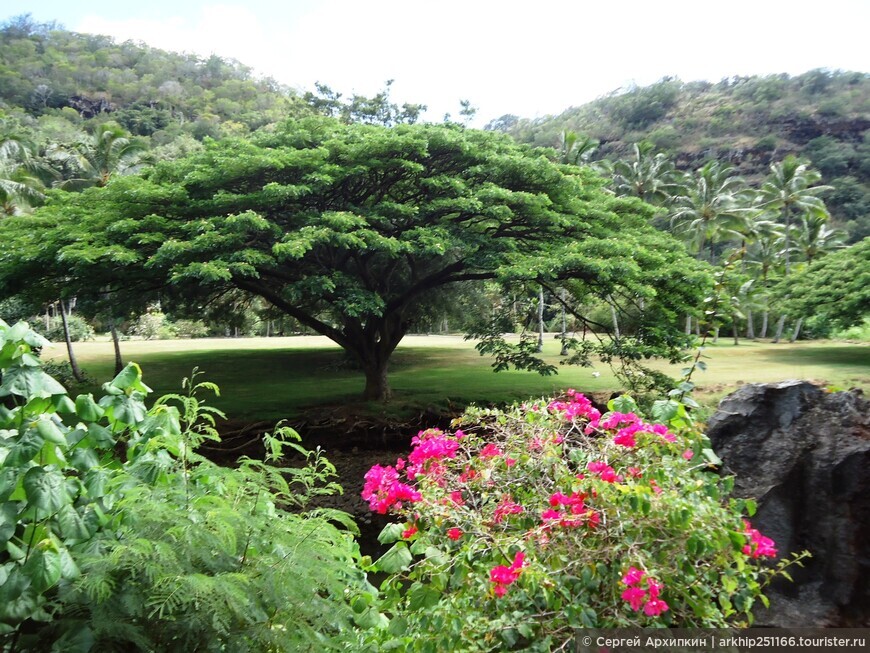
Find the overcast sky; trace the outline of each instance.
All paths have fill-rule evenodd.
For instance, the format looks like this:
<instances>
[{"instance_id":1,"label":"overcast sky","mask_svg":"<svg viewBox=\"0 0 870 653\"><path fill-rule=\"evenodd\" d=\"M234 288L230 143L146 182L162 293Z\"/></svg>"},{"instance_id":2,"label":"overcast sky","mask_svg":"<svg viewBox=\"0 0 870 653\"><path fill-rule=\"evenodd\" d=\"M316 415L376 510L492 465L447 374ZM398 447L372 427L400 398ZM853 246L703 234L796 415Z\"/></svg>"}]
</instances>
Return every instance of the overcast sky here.
<instances>
[{"instance_id":1,"label":"overcast sky","mask_svg":"<svg viewBox=\"0 0 870 653\"><path fill-rule=\"evenodd\" d=\"M299 90L310 90L318 80L346 94L375 94L387 79L394 79L393 100L428 104L430 120L440 120L446 111L458 115L460 99L467 99L480 110L475 125L508 113L529 117L554 114L631 84L646 85L666 76L715 81L728 76L779 73L799 74L815 68L870 71L870 0L783 1L779 0L669 0L649 1L537 0L522 2L511 0L282 0L271 1L147 0L1 0L0 19L28 12L38 21L58 20L67 29L145 42L157 48L234 58Z\"/></svg>"}]
</instances>

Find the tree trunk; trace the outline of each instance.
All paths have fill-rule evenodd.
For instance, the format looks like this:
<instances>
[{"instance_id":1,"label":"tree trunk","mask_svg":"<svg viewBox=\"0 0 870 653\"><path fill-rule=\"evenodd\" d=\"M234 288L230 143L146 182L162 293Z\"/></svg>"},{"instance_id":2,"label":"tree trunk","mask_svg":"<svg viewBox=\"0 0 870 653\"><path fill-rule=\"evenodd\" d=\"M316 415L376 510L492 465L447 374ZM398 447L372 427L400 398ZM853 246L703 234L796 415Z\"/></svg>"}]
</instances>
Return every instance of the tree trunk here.
<instances>
[{"instance_id":1,"label":"tree trunk","mask_svg":"<svg viewBox=\"0 0 870 653\"><path fill-rule=\"evenodd\" d=\"M110 322L110 331L113 343L115 362L115 375L119 374L124 369L119 342L119 337L117 332L115 319L113 318Z\"/></svg>"},{"instance_id":2,"label":"tree trunk","mask_svg":"<svg viewBox=\"0 0 870 653\"><path fill-rule=\"evenodd\" d=\"M364 370L366 382L363 394L363 399L369 401L383 401L387 400L391 397L392 392L389 386L387 371L388 367L385 361L381 365L376 364L365 366Z\"/></svg>"},{"instance_id":3,"label":"tree trunk","mask_svg":"<svg viewBox=\"0 0 870 653\"><path fill-rule=\"evenodd\" d=\"M799 336L802 324L803 318L804 317L800 317L797 321L792 335L790 339L790 343L794 343Z\"/></svg>"},{"instance_id":4,"label":"tree trunk","mask_svg":"<svg viewBox=\"0 0 870 653\"><path fill-rule=\"evenodd\" d=\"M766 308L763 312L763 316L762 323L761 332L759 337L763 339L766 338L767 334L769 317L769 313Z\"/></svg>"},{"instance_id":5,"label":"tree trunk","mask_svg":"<svg viewBox=\"0 0 870 653\"><path fill-rule=\"evenodd\" d=\"M51 327L50 312L50 310L48 306L46 307L45 316L45 328L46 332L50 331Z\"/></svg>"},{"instance_id":6,"label":"tree trunk","mask_svg":"<svg viewBox=\"0 0 870 653\"><path fill-rule=\"evenodd\" d=\"M544 294L543 287L540 285L538 296L538 305L537 309L538 317L538 344L536 350L537 353L542 353L544 344L544 322L543 318L544 310Z\"/></svg>"},{"instance_id":7,"label":"tree trunk","mask_svg":"<svg viewBox=\"0 0 870 653\"><path fill-rule=\"evenodd\" d=\"M746 337L751 340L756 340L754 325L754 317L751 309L747 309L747 322Z\"/></svg>"},{"instance_id":8,"label":"tree trunk","mask_svg":"<svg viewBox=\"0 0 870 653\"><path fill-rule=\"evenodd\" d=\"M715 344L718 342L720 328L721 327L717 326L714 329L714 334L712 342Z\"/></svg>"},{"instance_id":9,"label":"tree trunk","mask_svg":"<svg viewBox=\"0 0 870 653\"><path fill-rule=\"evenodd\" d=\"M739 341L738 330L737 320L736 319L732 321L732 330L734 345L739 345Z\"/></svg>"},{"instance_id":10,"label":"tree trunk","mask_svg":"<svg viewBox=\"0 0 870 653\"><path fill-rule=\"evenodd\" d=\"M613 326L614 336L617 341L620 337L620 334L618 322L618 317L616 309L612 301L612 298L608 298L611 300L609 302Z\"/></svg>"},{"instance_id":11,"label":"tree trunk","mask_svg":"<svg viewBox=\"0 0 870 653\"><path fill-rule=\"evenodd\" d=\"M691 335L692 321L692 317L689 315L687 315L686 318L685 335L687 336Z\"/></svg>"},{"instance_id":12,"label":"tree trunk","mask_svg":"<svg viewBox=\"0 0 870 653\"><path fill-rule=\"evenodd\" d=\"M60 301L60 314L62 322L63 330L68 352L69 360L73 376L77 382L83 382L84 378L79 367L75 356L69 331L66 308L62 299Z\"/></svg>"},{"instance_id":13,"label":"tree trunk","mask_svg":"<svg viewBox=\"0 0 870 653\"><path fill-rule=\"evenodd\" d=\"M781 338L784 327L785 319L786 319L785 315L782 315L779 320L777 324L775 336L773 340L774 344L778 343Z\"/></svg>"},{"instance_id":14,"label":"tree trunk","mask_svg":"<svg viewBox=\"0 0 870 653\"><path fill-rule=\"evenodd\" d=\"M567 327L565 303L566 299L566 292L563 288L560 293L561 305L561 345L560 356L568 356L567 337Z\"/></svg>"}]
</instances>

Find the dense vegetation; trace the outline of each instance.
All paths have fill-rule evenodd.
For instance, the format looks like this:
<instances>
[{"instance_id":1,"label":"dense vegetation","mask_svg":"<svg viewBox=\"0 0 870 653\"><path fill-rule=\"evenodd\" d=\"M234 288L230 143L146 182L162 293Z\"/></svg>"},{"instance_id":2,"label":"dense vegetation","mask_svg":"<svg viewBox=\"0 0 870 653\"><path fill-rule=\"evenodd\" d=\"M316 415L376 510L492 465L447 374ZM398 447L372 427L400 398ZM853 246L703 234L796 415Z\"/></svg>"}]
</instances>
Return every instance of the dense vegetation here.
<instances>
[{"instance_id":1,"label":"dense vegetation","mask_svg":"<svg viewBox=\"0 0 870 653\"><path fill-rule=\"evenodd\" d=\"M714 159L734 165L737 173L754 182L766 175L769 165L791 154L808 159L823 176L823 182L834 187L825 197L835 224L848 230L850 243L870 235L870 91L870 77L867 73L816 70L797 76L781 75L727 78L717 83L704 81L686 83L670 77L650 86L616 93L558 115L532 120L506 115L490 123L489 128L508 132L522 142L559 148L563 133L573 131L600 143L591 159L617 159L629 156L633 142L647 141L673 161L678 170L693 170Z\"/></svg>"},{"instance_id":2,"label":"dense vegetation","mask_svg":"<svg viewBox=\"0 0 870 653\"><path fill-rule=\"evenodd\" d=\"M734 336L781 338L789 318L791 338L826 335L848 322L809 312L810 303L787 292L790 275L865 234L867 75L815 71L802 76L685 84L673 79L598 101L552 119L524 122L506 116L489 126L551 149L532 150L455 124L413 128L422 106L391 104L388 93L346 99L323 84L300 97L268 80L255 80L243 65L213 57L207 60L70 32L23 17L10 20L0 30L0 59L6 79L0 109L0 185L6 242L16 251L0 261L1 314L11 319L45 313L44 331L62 333L69 342L89 336L90 322L116 339L116 369L121 370L120 333L145 337L232 335L307 330L326 334L345 348L367 378L366 397L388 397L386 371L390 353L408 330L460 329L479 338L481 351L494 355L496 370L511 366L554 372L534 355L542 336L509 346L501 336L504 331L561 330L564 354L585 365L593 355L635 363L653 354L678 355L677 311L685 316L685 336L727 328ZM723 268L710 306L700 305L702 288L675 239L699 260ZM623 383L656 385L658 377L626 368ZM610 198L610 194L640 199L656 208ZM865 308L857 301L851 322L860 322ZM811 154L815 165L790 153ZM608 335L593 343L586 334Z\"/></svg>"},{"instance_id":3,"label":"dense vegetation","mask_svg":"<svg viewBox=\"0 0 870 653\"><path fill-rule=\"evenodd\" d=\"M464 639L479 650L565 648L579 627L747 625L765 584L782 567L759 566L758 558L777 556L774 544L742 519L754 504L727 499L731 482L708 472L718 461L687 410L700 353L679 384L641 363L654 356L684 361L687 347L730 330L734 339L807 334L820 337L859 323L870 311L868 75L824 72L690 84L668 79L536 122L505 116L481 132L456 123L417 125L422 106L392 104L388 93L346 98L323 85L301 96L233 61L174 54L98 36L74 34L23 16L0 25L0 317L39 319L33 326L67 343L72 377L81 382L73 342L107 330L114 340L116 373L99 398L83 393L72 399L39 359L47 341L24 322L0 323L0 647L5 650L150 651L443 650ZM220 412L201 403L200 394L218 388L191 375L182 392L150 402L139 365L122 363L122 334L143 338L311 331L332 338L366 379L365 399L389 399L388 365L399 342L409 332L451 329L478 340L497 371L512 367L552 374L557 367L543 357L545 329L560 331L561 359L574 364L613 363L619 382L644 401L621 397L603 415L578 393L503 410L469 410L454 433L422 431L407 458L369 472L364 494L374 512L396 514L408 523L388 525L379 539L393 548L376 562L360 555L349 515L310 507L315 496L335 491L328 461L298 445L294 431L282 427L262 438L266 459L239 458L235 467L219 467L196 450L216 438ZM258 359L232 371L255 388L270 376ZM301 469L282 466L285 449L305 460ZM379 592L366 579L373 570L390 576ZM637 405L649 407L652 421L639 417Z\"/></svg>"}]
</instances>

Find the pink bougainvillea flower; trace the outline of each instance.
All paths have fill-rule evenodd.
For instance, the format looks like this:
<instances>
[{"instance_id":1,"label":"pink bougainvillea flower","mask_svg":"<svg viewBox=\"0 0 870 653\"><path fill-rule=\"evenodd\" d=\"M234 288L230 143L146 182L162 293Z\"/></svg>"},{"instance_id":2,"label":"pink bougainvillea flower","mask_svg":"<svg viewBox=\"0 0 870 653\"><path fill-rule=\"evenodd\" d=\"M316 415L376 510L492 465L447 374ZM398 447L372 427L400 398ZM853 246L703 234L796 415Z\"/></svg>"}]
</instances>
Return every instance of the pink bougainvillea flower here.
<instances>
[{"instance_id":1,"label":"pink bougainvillea flower","mask_svg":"<svg viewBox=\"0 0 870 653\"><path fill-rule=\"evenodd\" d=\"M694 455L694 453L691 449L687 449L682 453L682 457L687 461L692 459Z\"/></svg>"},{"instance_id":2,"label":"pink bougainvillea flower","mask_svg":"<svg viewBox=\"0 0 870 653\"><path fill-rule=\"evenodd\" d=\"M605 429L614 429L623 424L639 424L641 421L637 415L633 413L629 413L611 412L605 419L600 421L599 427Z\"/></svg>"},{"instance_id":3,"label":"pink bougainvillea flower","mask_svg":"<svg viewBox=\"0 0 870 653\"><path fill-rule=\"evenodd\" d=\"M401 509L403 501L414 502L421 501L422 497L420 493L409 486L399 481L398 471L391 466L383 467L375 464L366 474L364 487L361 494L363 499L369 502L371 510L380 514L385 514L392 509Z\"/></svg>"},{"instance_id":4,"label":"pink bougainvillea flower","mask_svg":"<svg viewBox=\"0 0 870 653\"><path fill-rule=\"evenodd\" d=\"M544 522L547 522L561 519L562 514L559 510L553 509L548 509L541 512L541 517Z\"/></svg>"},{"instance_id":5,"label":"pink bougainvillea flower","mask_svg":"<svg viewBox=\"0 0 870 653\"><path fill-rule=\"evenodd\" d=\"M479 454L480 458L485 458L502 456L503 452L500 450L498 446L492 443L489 443L483 447Z\"/></svg>"},{"instance_id":6,"label":"pink bougainvillea flower","mask_svg":"<svg viewBox=\"0 0 870 653\"><path fill-rule=\"evenodd\" d=\"M628 571L624 574L621 582L629 587L621 593L621 598L626 601L633 610L638 611L642 609L647 616L657 616L669 609L667 603L658 597L663 589L663 584L650 577L644 571L631 566ZM646 590L641 586L646 583Z\"/></svg>"},{"instance_id":7,"label":"pink bougainvillea flower","mask_svg":"<svg viewBox=\"0 0 870 653\"><path fill-rule=\"evenodd\" d=\"M646 599L646 591L637 587L629 587L622 592L621 597L624 601L628 602L630 606L633 610L638 611L643 607L644 602Z\"/></svg>"},{"instance_id":8,"label":"pink bougainvillea flower","mask_svg":"<svg viewBox=\"0 0 870 653\"><path fill-rule=\"evenodd\" d=\"M463 430L459 429L457 429L455 433L455 437L457 440L461 440L467 436L467 435Z\"/></svg>"},{"instance_id":9,"label":"pink bougainvillea flower","mask_svg":"<svg viewBox=\"0 0 870 653\"><path fill-rule=\"evenodd\" d=\"M403 531L401 536L403 539L407 539L411 537L418 532L417 525L411 524L407 529Z\"/></svg>"},{"instance_id":10,"label":"pink bougainvillea flower","mask_svg":"<svg viewBox=\"0 0 870 653\"><path fill-rule=\"evenodd\" d=\"M630 587L637 585L646 576L646 572L633 566L630 566L627 572L624 574L621 582L627 586Z\"/></svg>"},{"instance_id":11,"label":"pink bougainvillea flower","mask_svg":"<svg viewBox=\"0 0 870 653\"><path fill-rule=\"evenodd\" d=\"M525 565L525 554L519 551L515 556L514 560L509 567L501 565L495 567L490 570L490 581L495 584L494 591L495 595L499 597L504 596L509 585L516 581L520 574L521 570Z\"/></svg>"},{"instance_id":12,"label":"pink bougainvillea flower","mask_svg":"<svg viewBox=\"0 0 870 653\"><path fill-rule=\"evenodd\" d=\"M505 495L497 506L494 512L494 520L497 524L502 522L509 514L519 514L524 512L524 507L514 502L510 496L511 495Z\"/></svg>"},{"instance_id":13,"label":"pink bougainvillea flower","mask_svg":"<svg viewBox=\"0 0 870 653\"><path fill-rule=\"evenodd\" d=\"M657 616L669 609L669 607L666 602L660 599L652 598L646 602L643 608L644 612L647 616Z\"/></svg>"},{"instance_id":14,"label":"pink bougainvillea flower","mask_svg":"<svg viewBox=\"0 0 870 653\"><path fill-rule=\"evenodd\" d=\"M676 441L676 436L668 430L666 426L661 424L648 425L644 425L644 430L658 435L668 442L672 443Z\"/></svg>"},{"instance_id":15,"label":"pink bougainvillea flower","mask_svg":"<svg viewBox=\"0 0 870 653\"><path fill-rule=\"evenodd\" d=\"M628 467L626 471L628 475L634 478L640 478L642 475L642 471L640 468L632 466L633 467Z\"/></svg>"},{"instance_id":16,"label":"pink bougainvillea flower","mask_svg":"<svg viewBox=\"0 0 870 653\"><path fill-rule=\"evenodd\" d=\"M463 535L463 531L460 528L454 527L447 530L446 534L448 538L455 541L460 539Z\"/></svg>"},{"instance_id":17,"label":"pink bougainvillea flower","mask_svg":"<svg viewBox=\"0 0 870 653\"><path fill-rule=\"evenodd\" d=\"M750 536L750 542L745 545L742 550L744 554L753 558L766 557L777 557L777 551L775 547L775 542L770 538L764 536L756 529L752 528L748 521L744 519L744 532Z\"/></svg>"},{"instance_id":18,"label":"pink bougainvillea flower","mask_svg":"<svg viewBox=\"0 0 870 653\"><path fill-rule=\"evenodd\" d=\"M440 429L429 429L420 432L412 440L413 448L408 457L409 466L407 474L410 479L414 479L418 475L431 475L438 478L444 471L443 465L439 464L439 460L454 458L460 443L454 438L444 435Z\"/></svg>"},{"instance_id":19,"label":"pink bougainvillea flower","mask_svg":"<svg viewBox=\"0 0 870 653\"><path fill-rule=\"evenodd\" d=\"M587 463L587 470L599 476L604 481L610 483L621 482L622 478L618 476L613 468L605 463L598 461L594 461Z\"/></svg>"},{"instance_id":20,"label":"pink bougainvillea flower","mask_svg":"<svg viewBox=\"0 0 870 653\"><path fill-rule=\"evenodd\" d=\"M450 501L457 506L461 506L465 503L462 497L461 491L452 491L449 495Z\"/></svg>"},{"instance_id":21,"label":"pink bougainvillea flower","mask_svg":"<svg viewBox=\"0 0 870 653\"><path fill-rule=\"evenodd\" d=\"M615 444L629 448L633 448L637 446L635 435L639 430L633 426L629 426L618 431L616 436L612 439Z\"/></svg>"}]
</instances>

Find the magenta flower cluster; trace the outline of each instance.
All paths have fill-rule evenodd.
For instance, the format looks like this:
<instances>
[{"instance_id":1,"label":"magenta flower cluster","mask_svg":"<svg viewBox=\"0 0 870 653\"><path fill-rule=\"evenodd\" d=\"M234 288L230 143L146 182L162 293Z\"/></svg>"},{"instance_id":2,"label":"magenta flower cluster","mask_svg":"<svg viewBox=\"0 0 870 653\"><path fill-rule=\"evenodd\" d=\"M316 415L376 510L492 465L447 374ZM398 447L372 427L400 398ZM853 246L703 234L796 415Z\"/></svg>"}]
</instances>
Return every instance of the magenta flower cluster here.
<instances>
[{"instance_id":1,"label":"magenta flower cluster","mask_svg":"<svg viewBox=\"0 0 870 653\"><path fill-rule=\"evenodd\" d=\"M495 595L499 597L504 596L509 585L516 581L519 576L522 569L525 565L525 554L518 551L512 563L509 567L500 565L491 569L490 574L490 580L494 585L493 591Z\"/></svg>"},{"instance_id":2,"label":"magenta flower cluster","mask_svg":"<svg viewBox=\"0 0 870 653\"><path fill-rule=\"evenodd\" d=\"M415 502L422 500L421 493L409 486L399 481L398 471L392 466L383 467L375 464L365 475L365 482L362 497L369 502L371 510L379 514L385 514L392 510L401 510L404 501Z\"/></svg>"},{"instance_id":3,"label":"magenta flower cluster","mask_svg":"<svg viewBox=\"0 0 870 653\"><path fill-rule=\"evenodd\" d=\"M749 522L744 520L745 533L749 536L750 540L742 549L743 553L753 558L768 557L776 557L777 553L774 542L771 538L763 536L757 529L752 528Z\"/></svg>"},{"instance_id":4,"label":"magenta flower cluster","mask_svg":"<svg viewBox=\"0 0 870 653\"><path fill-rule=\"evenodd\" d=\"M621 597L633 610L638 611L642 610L648 616L658 616L669 609L667 603L659 597L664 585L650 577L644 571L631 566L621 581L627 588L622 592Z\"/></svg>"}]
</instances>

